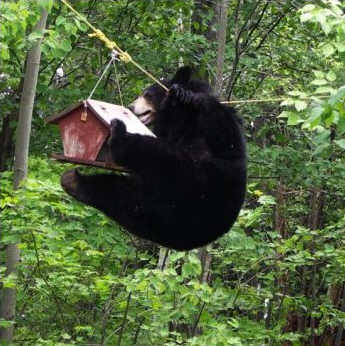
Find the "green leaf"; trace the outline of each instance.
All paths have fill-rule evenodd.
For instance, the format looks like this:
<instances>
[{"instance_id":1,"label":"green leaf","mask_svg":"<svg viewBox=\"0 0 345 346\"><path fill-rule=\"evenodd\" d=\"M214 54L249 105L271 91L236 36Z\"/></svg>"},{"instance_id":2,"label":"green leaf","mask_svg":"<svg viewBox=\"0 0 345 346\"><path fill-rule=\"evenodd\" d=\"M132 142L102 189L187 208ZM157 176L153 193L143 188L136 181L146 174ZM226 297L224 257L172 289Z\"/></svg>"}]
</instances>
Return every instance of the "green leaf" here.
<instances>
[{"instance_id":1,"label":"green leaf","mask_svg":"<svg viewBox=\"0 0 345 346\"><path fill-rule=\"evenodd\" d=\"M325 75L324 72L315 70L313 72L316 78L319 79L324 79Z\"/></svg>"},{"instance_id":2,"label":"green leaf","mask_svg":"<svg viewBox=\"0 0 345 346\"><path fill-rule=\"evenodd\" d=\"M326 76L327 80L331 82L335 81L336 79L336 75L334 71L329 71L327 75Z\"/></svg>"},{"instance_id":3,"label":"green leaf","mask_svg":"<svg viewBox=\"0 0 345 346\"><path fill-rule=\"evenodd\" d=\"M345 150L345 139L339 139L341 140L336 140L334 141L340 148Z\"/></svg>"},{"instance_id":4,"label":"green leaf","mask_svg":"<svg viewBox=\"0 0 345 346\"><path fill-rule=\"evenodd\" d=\"M333 124L337 124L339 120L339 113L336 111L332 111L324 120L325 125L326 127L330 127Z\"/></svg>"},{"instance_id":5,"label":"green leaf","mask_svg":"<svg viewBox=\"0 0 345 346\"><path fill-rule=\"evenodd\" d=\"M80 31L85 32L89 29L88 28L86 24L81 22L77 19L74 20L76 21L74 21L77 27Z\"/></svg>"},{"instance_id":6,"label":"green leaf","mask_svg":"<svg viewBox=\"0 0 345 346\"><path fill-rule=\"evenodd\" d=\"M31 33L28 37L28 41L30 42L34 42L38 40L43 38L43 33L38 31L35 31Z\"/></svg>"},{"instance_id":7,"label":"green leaf","mask_svg":"<svg viewBox=\"0 0 345 346\"><path fill-rule=\"evenodd\" d=\"M290 113L292 113L288 111L284 111L279 114L281 115L278 115L278 118L288 118Z\"/></svg>"},{"instance_id":8,"label":"green leaf","mask_svg":"<svg viewBox=\"0 0 345 346\"><path fill-rule=\"evenodd\" d=\"M304 13L303 13L300 18L301 22L304 23L302 22L306 22L308 21L314 17L312 13L308 12Z\"/></svg>"},{"instance_id":9,"label":"green leaf","mask_svg":"<svg viewBox=\"0 0 345 346\"><path fill-rule=\"evenodd\" d=\"M292 99L288 99L284 100L282 103L281 101L281 106L289 106L294 104L294 100Z\"/></svg>"},{"instance_id":10,"label":"green leaf","mask_svg":"<svg viewBox=\"0 0 345 346\"><path fill-rule=\"evenodd\" d=\"M198 22L194 21L192 24L194 29L197 30L200 28L200 24Z\"/></svg>"},{"instance_id":11,"label":"green leaf","mask_svg":"<svg viewBox=\"0 0 345 346\"><path fill-rule=\"evenodd\" d=\"M311 83L311 85L316 85L321 86L319 85L324 85L328 84L327 80L321 79L315 79L317 80L313 80Z\"/></svg>"},{"instance_id":12,"label":"green leaf","mask_svg":"<svg viewBox=\"0 0 345 346\"><path fill-rule=\"evenodd\" d=\"M67 333L65 333L61 335L62 338L67 340L71 339L71 336Z\"/></svg>"},{"instance_id":13,"label":"green leaf","mask_svg":"<svg viewBox=\"0 0 345 346\"><path fill-rule=\"evenodd\" d=\"M332 25L331 26L329 22L325 21L321 22L321 25L322 29L325 33L327 36L332 30L333 26Z\"/></svg>"},{"instance_id":14,"label":"green leaf","mask_svg":"<svg viewBox=\"0 0 345 346\"><path fill-rule=\"evenodd\" d=\"M305 97L307 96L306 93L298 90L292 90L294 91L290 91L289 90L288 95L293 96Z\"/></svg>"},{"instance_id":15,"label":"green leaf","mask_svg":"<svg viewBox=\"0 0 345 346\"><path fill-rule=\"evenodd\" d=\"M300 118L300 117L298 113L293 112L292 111L289 115L287 124L291 126L297 125L299 123L304 121Z\"/></svg>"},{"instance_id":16,"label":"green leaf","mask_svg":"<svg viewBox=\"0 0 345 346\"><path fill-rule=\"evenodd\" d=\"M4 328L8 328L12 326L13 324L14 326L14 321L6 321L8 320L1 319L0 322L0 327Z\"/></svg>"},{"instance_id":17,"label":"green leaf","mask_svg":"<svg viewBox=\"0 0 345 346\"><path fill-rule=\"evenodd\" d=\"M52 0L37 0L37 3L39 7L40 8L45 10L49 13L51 11L54 1Z\"/></svg>"},{"instance_id":18,"label":"green leaf","mask_svg":"<svg viewBox=\"0 0 345 346\"><path fill-rule=\"evenodd\" d=\"M323 108L318 106L319 107L314 107L310 112L310 116L306 121L307 125L308 123L311 129L312 129L319 125L319 124L321 121L321 115L322 115L324 110Z\"/></svg>"},{"instance_id":19,"label":"green leaf","mask_svg":"<svg viewBox=\"0 0 345 346\"><path fill-rule=\"evenodd\" d=\"M70 41L65 39L66 40L63 40L60 44L58 48L62 49L62 50L67 52L71 50L72 48L71 43Z\"/></svg>"},{"instance_id":20,"label":"green leaf","mask_svg":"<svg viewBox=\"0 0 345 346\"><path fill-rule=\"evenodd\" d=\"M258 202L263 205L272 205L276 204L276 202L273 196L268 195L264 195L259 197Z\"/></svg>"},{"instance_id":21,"label":"green leaf","mask_svg":"<svg viewBox=\"0 0 345 346\"><path fill-rule=\"evenodd\" d=\"M299 101L295 101L294 104L297 111L301 111L307 108L307 103L305 101L297 100Z\"/></svg>"},{"instance_id":22,"label":"green leaf","mask_svg":"<svg viewBox=\"0 0 345 346\"><path fill-rule=\"evenodd\" d=\"M334 43L335 46L339 52L345 52L345 42L338 42Z\"/></svg>"},{"instance_id":23,"label":"green leaf","mask_svg":"<svg viewBox=\"0 0 345 346\"><path fill-rule=\"evenodd\" d=\"M312 4L308 4L304 6L301 10L303 12L307 12L311 11L315 9L315 5Z\"/></svg>"},{"instance_id":24,"label":"green leaf","mask_svg":"<svg viewBox=\"0 0 345 346\"><path fill-rule=\"evenodd\" d=\"M10 57L8 46L4 43L1 43L0 41L0 58L4 60L8 60Z\"/></svg>"},{"instance_id":25,"label":"green leaf","mask_svg":"<svg viewBox=\"0 0 345 346\"><path fill-rule=\"evenodd\" d=\"M345 133L345 117L343 116L339 118L337 126L337 131L340 133L338 134L342 134Z\"/></svg>"},{"instance_id":26,"label":"green leaf","mask_svg":"<svg viewBox=\"0 0 345 346\"><path fill-rule=\"evenodd\" d=\"M316 89L315 92L317 94L322 94L326 93L329 94L334 92L336 90L330 87L320 87Z\"/></svg>"},{"instance_id":27,"label":"green leaf","mask_svg":"<svg viewBox=\"0 0 345 346\"><path fill-rule=\"evenodd\" d=\"M321 51L324 56L327 57L332 56L330 55L334 54L335 50L334 46L332 44L328 43L326 44L321 47Z\"/></svg>"},{"instance_id":28,"label":"green leaf","mask_svg":"<svg viewBox=\"0 0 345 346\"><path fill-rule=\"evenodd\" d=\"M66 18L61 16L60 16L56 19L55 25L56 24L57 26L62 25L65 23L66 23Z\"/></svg>"}]
</instances>

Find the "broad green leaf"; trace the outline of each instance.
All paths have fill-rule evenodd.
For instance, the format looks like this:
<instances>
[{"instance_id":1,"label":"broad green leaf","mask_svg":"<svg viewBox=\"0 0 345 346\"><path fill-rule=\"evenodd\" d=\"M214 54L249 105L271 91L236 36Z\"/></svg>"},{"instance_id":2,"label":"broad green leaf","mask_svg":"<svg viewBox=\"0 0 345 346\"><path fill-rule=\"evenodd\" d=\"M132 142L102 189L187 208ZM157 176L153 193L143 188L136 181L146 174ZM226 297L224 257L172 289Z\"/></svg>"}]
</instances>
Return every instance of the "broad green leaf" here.
<instances>
[{"instance_id":1,"label":"broad green leaf","mask_svg":"<svg viewBox=\"0 0 345 346\"><path fill-rule=\"evenodd\" d=\"M299 123L304 121L300 118L300 117L298 113L294 112L290 112L289 115L287 124L291 126L297 125Z\"/></svg>"},{"instance_id":2,"label":"broad green leaf","mask_svg":"<svg viewBox=\"0 0 345 346\"><path fill-rule=\"evenodd\" d=\"M74 20L74 21L77 27L80 31L85 32L89 29L88 28L86 24L81 22L77 19Z\"/></svg>"},{"instance_id":3,"label":"broad green leaf","mask_svg":"<svg viewBox=\"0 0 345 346\"><path fill-rule=\"evenodd\" d=\"M9 321L2 319L0 319L0 327L4 328L8 328L14 325L14 321Z\"/></svg>"},{"instance_id":4,"label":"broad green leaf","mask_svg":"<svg viewBox=\"0 0 345 346\"><path fill-rule=\"evenodd\" d=\"M71 50L72 48L71 43L70 41L65 39L64 41L63 39L59 45L59 48L67 52Z\"/></svg>"},{"instance_id":5,"label":"broad green leaf","mask_svg":"<svg viewBox=\"0 0 345 346\"><path fill-rule=\"evenodd\" d=\"M308 4L304 6L301 10L303 12L307 12L311 11L315 9L315 5L312 4Z\"/></svg>"},{"instance_id":6,"label":"broad green leaf","mask_svg":"<svg viewBox=\"0 0 345 346\"><path fill-rule=\"evenodd\" d=\"M290 113L289 111L284 111L279 114L281 115L278 115L278 118L288 118Z\"/></svg>"},{"instance_id":7,"label":"broad green leaf","mask_svg":"<svg viewBox=\"0 0 345 346\"><path fill-rule=\"evenodd\" d=\"M323 79L315 79L317 80L313 80L311 83L312 85L316 85L321 86L319 85L324 85L328 84L328 81Z\"/></svg>"},{"instance_id":8,"label":"broad green leaf","mask_svg":"<svg viewBox=\"0 0 345 346\"><path fill-rule=\"evenodd\" d=\"M259 197L258 202L263 205L272 205L276 204L276 202L273 196L268 195L264 195Z\"/></svg>"},{"instance_id":9,"label":"broad green leaf","mask_svg":"<svg viewBox=\"0 0 345 346\"><path fill-rule=\"evenodd\" d=\"M290 91L289 90L288 95L293 96L305 97L307 96L306 93L298 90L292 90L294 91Z\"/></svg>"},{"instance_id":10,"label":"broad green leaf","mask_svg":"<svg viewBox=\"0 0 345 346\"><path fill-rule=\"evenodd\" d=\"M302 23L308 21L314 17L312 13L308 12L304 13L300 16L300 19Z\"/></svg>"},{"instance_id":11,"label":"broad green leaf","mask_svg":"<svg viewBox=\"0 0 345 346\"><path fill-rule=\"evenodd\" d=\"M325 126L328 128L333 124L337 124L339 120L339 114L338 112L334 110L324 119Z\"/></svg>"},{"instance_id":12,"label":"broad green leaf","mask_svg":"<svg viewBox=\"0 0 345 346\"><path fill-rule=\"evenodd\" d=\"M56 26L62 25L66 23L66 18L62 16L59 16L56 20L55 24L58 25Z\"/></svg>"},{"instance_id":13,"label":"broad green leaf","mask_svg":"<svg viewBox=\"0 0 345 346\"><path fill-rule=\"evenodd\" d=\"M8 46L4 43L0 42L0 58L4 60L8 60L10 57Z\"/></svg>"},{"instance_id":14,"label":"broad green leaf","mask_svg":"<svg viewBox=\"0 0 345 346\"><path fill-rule=\"evenodd\" d=\"M71 339L71 337L68 333L64 333L60 336L64 339L67 340Z\"/></svg>"},{"instance_id":15,"label":"broad green leaf","mask_svg":"<svg viewBox=\"0 0 345 346\"><path fill-rule=\"evenodd\" d=\"M50 12L52 8L54 1L52 0L36 0L39 7L42 9L47 10L45 11Z\"/></svg>"},{"instance_id":16,"label":"broad green leaf","mask_svg":"<svg viewBox=\"0 0 345 346\"><path fill-rule=\"evenodd\" d=\"M288 99L284 100L282 103L281 101L281 106L288 106L293 105L295 101L292 99Z\"/></svg>"},{"instance_id":17,"label":"broad green leaf","mask_svg":"<svg viewBox=\"0 0 345 346\"><path fill-rule=\"evenodd\" d=\"M327 21L323 21L322 23L321 21L321 25L322 29L325 33L327 36L332 30L333 26Z\"/></svg>"},{"instance_id":18,"label":"broad green leaf","mask_svg":"<svg viewBox=\"0 0 345 346\"><path fill-rule=\"evenodd\" d=\"M325 94L325 93L329 94L334 92L336 90L330 87L320 87L316 89L315 92L317 94Z\"/></svg>"},{"instance_id":19,"label":"broad green leaf","mask_svg":"<svg viewBox=\"0 0 345 346\"><path fill-rule=\"evenodd\" d=\"M331 70L331 72L330 70L326 76L327 80L332 82L336 80L336 76L335 72Z\"/></svg>"},{"instance_id":20,"label":"broad green leaf","mask_svg":"<svg viewBox=\"0 0 345 346\"><path fill-rule=\"evenodd\" d=\"M333 54L334 54L335 50L334 46L332 44L328 43L326 44L321 47L321 51L325 57L329 57L330 56Z\"/></svg>"},{"instance_id":21,"label":"broad green leaf","mask_svg":"<svg viewBox=\"0 0 345 346\"><path fill-rule=\"evenodd\" d=\"M335 42L334 44L338 51L341 52L345 52L345 42Z\"/></svg>"},{"instance_id":22,"label":"broad green leaf","mask_svg":"<svg viewBox=\"0 0 345 346\"><path fill-rule=\"evenodd\" d=\"M319 124L321 121L321 115L322 115L324 110L323 109L322 107L314 107L310 112L310 117L306 120L306 124L309 124L309 127L312 129L319 125Z\"/></svg>"},{"instance_id":23,"label":"broad green leaf","mask_svg":"<svg viewBox=\"0 0 345 346\"><path fill-rule=\"evenodd\" d=\"M297 111L301 111L307 108L307 102L299 100L297 101L295 101L294 104Z\"/></svg>"},{"instance_id":24,"label":"broad green leaf","mask_svg":"<svg viewBox=\"0 0 345 346\"><path fill-rule=\"evenodd\" d=\"M321 71L315 70L312 72L314 73L316 78L319 79L324 79L325 77L325 73Z\"/></svg>"},{"instance_id":25,"label":"broad green leaf","mask_svg":"<svg viewBox=\"0 0 345 346\"><path fill-rule=\"evenodd\" d=\"M44 34L41 32L35 31L31 33L28 37L28 41L30 42L34 42L40 39L42 39Z\"/></svg>"},{"instance_id":26,"label":"broad green leaf","mask_svg":"<svg viewBox=\"0 0 345 346\"><path fill-rule=\"evenodd\" d=\"M340 148L345 150L345 139L339 139L341 140L336 140L334 141Z\"/></svg>"}]
</instances>

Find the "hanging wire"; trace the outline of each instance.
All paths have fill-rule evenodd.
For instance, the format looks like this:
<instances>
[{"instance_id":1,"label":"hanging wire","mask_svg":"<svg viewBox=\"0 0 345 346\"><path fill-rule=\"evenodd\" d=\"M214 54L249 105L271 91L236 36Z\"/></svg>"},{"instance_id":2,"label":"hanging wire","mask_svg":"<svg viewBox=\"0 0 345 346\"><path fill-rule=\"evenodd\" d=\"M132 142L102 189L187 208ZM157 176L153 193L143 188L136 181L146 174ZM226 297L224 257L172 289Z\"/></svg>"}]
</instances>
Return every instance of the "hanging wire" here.
<instances>
[{"instance_id":1,"label":"hanging wire","mask_svg":"<svg viewBox=\"0 0 345 346\"><path fill-rule=\"evenodd\" d=\"M115 54L113 54L114 50L112 52L110 61L109 61L100 77L96 83L89 96L88 99L91 99L93 95L99 84L108 70L110 66L116 58L116 52L115 50Z\"/></svg>"},{"instance_id":2,"label":"hanging wire","mask_svg":"<svg viewBox=\"0 0 345 346\"><path fill-rule=\"evenodd\" d=\"M116 49L119 54L119 58L126 63L130 62L134 65L145 74L159 85L166 91L169 91L169 89L151 74L135 61L132 58L128 53L124 51L118 46L116 42L111 40L100 30L95 27L88 21L86 17L81 14L70 5L67 0L61 0L76 16L93 30L93 34L89 34L89 37L95 37L102 41L106 46L108 48L112 50Z\"/></svg>"}]
</instances>

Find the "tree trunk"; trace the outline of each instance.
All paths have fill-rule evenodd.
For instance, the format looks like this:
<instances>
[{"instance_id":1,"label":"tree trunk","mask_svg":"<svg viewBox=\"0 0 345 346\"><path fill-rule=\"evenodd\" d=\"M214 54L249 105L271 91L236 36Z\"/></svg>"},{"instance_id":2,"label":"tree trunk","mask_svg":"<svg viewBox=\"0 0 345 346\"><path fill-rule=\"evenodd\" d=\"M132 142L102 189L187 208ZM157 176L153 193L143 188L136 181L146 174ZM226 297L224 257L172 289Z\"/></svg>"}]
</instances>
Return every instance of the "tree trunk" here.
<instances>
[{"instance_id":1,"label":"tree trunk","mask_svg":"<svg viewBox=\"0 0 345 346\"><path fill-rule=\"evenodd\" d=\"M223 72L225 55L226 37L228 18L228 14L229 0L223 0L220 4L218 20L217 42L218 46L217 49L217 57L216 76L214 89L216 94L219 98L222 94L223 78Z\"/></svg>"},{"instance_id":2,"label":"tree trunk","mask_svg":"<svg viewBox=\"0 0 345 346\"><path fill-rule=\"evenodd\" d=\"M169 249L162 247L160 247L159 255L159 259L157 268L161 270L162 271L164 271L165 267L167 266L168 262Z\"/></svg>"},{"instance_id":3,"label":"tree trunk","mask_svg":"<svg viewBox=\"0 0 345 346\"><path fill-rule=\"evenodd\" d=\"M211 245L199 249L199 255L201 263L202 270L200 278L200 282L203 283L209 283L210 281L211 271L211 267L212 257L209 251L212 247L212 243Z\"/></svg>"},{"instance_id":4,"label":"tree trunk","mask_svg":"<svg viewBox=\"0 0 345 346\"><path fill-rule=\"evenodd\" d=\"M335 346L340 346L342 341L343 336L344 326L342 323L339 323L335 340L334 345ZM345 310L345 286L343 285L342 295L341 300L340 311L344 312Z\"/></svg>"},{"instance_id":5,"label":"tree trunk","mask_svg":"<svg viewBox=\"0 0 345 346\"><path fill-rule=\"evenodd\" d=\"M27 175L28 157L32 115L34 101L39 70L41 51L41 38L33 46L27 55L27 62L19 111L19 117L16 136L14 172L14 188L18 189L21 182ZM0 318L9 321L15 321L16 296L16 292L15 288L6 288L2 291L0 310ZM15 273L20 256L19 249L17 244L9 244L6 249L7 258L6 263L7 268L6 275L10 275L11 273ZM0 328L0 343L12 343L14 327ZM43 10L40 20L35 26L34 31L42 32L46 25L47 15L47 11Z\"/></svg>"},{"instance_id":6,"label":"tree trunk","mask_svg":"<svg viewBox=\"0 0 345 346\"><path fill-rule=\"evenodd\" d=\"M216 41L217 31L217 23L218 19L219 5L218 1L208 0L194 0L194 6L191 21L191 29L192 33L199 35L203 35L207 40L207 41L211 43ZM212 65L213 61L208 64L203 58L204 53L204 49L199 47L196 52L198 71L198 77L202 79L208 80L212 80L208 65ZM205 22L205 18L209 18L206 23Z\"/></svg>"},{"instance_id":7,"label":"tree trunk","mask_svg":"<svg viewBox=\"0 0 345 346\"><path fill-rule=\"evenodd\" d=\"M10 127L11 121L16 118L13 113L11 113L4 116L2 123L2 128L0 134L0 172L10 169L11 165L11 159L13 158L14 146L13 140L14 134L14 129Z\"/></svg>"}]
</instances>

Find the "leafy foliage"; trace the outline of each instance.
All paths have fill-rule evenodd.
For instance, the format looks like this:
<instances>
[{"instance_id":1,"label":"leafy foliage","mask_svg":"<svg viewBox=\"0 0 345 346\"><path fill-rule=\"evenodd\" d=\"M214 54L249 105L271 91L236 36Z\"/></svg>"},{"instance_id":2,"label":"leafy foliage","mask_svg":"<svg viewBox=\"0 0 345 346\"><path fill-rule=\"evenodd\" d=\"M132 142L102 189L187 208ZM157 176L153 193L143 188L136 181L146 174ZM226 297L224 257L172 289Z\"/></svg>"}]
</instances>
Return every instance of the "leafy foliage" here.
<instances>
[{"instance_id":1,"label":"leafy foliage","mask_svg":"<svg viewBox=\"0 0 345 346\"><path fill-rule=\"evenodd\" d=\"M338 0L324 0L313 3L289 1L249 2L230 0L227 50L225 56L223 95L230 95L234 99L285 98L282 103L248 103L241 106L240 113L244 116L249 147L249 175L246 205L233 229L207 250L211 260L209 269L199 252L169 252L164 270L159 269L159 252L156 246L131 237L103 215L70 199L59 187L60 174L67 168L47 159L51 152L61 150L58 132L43 122L46 116L88 96L109 58L109 52L100 44L87 36L87 28L59 2L18 0L0 2L0 105L6 117L11 115L9 125L0 117L0 155L3 142L16 126L16 116L26 53L38 36L33 30L42 6L50 11L48 27L44 35L43 52L32 129L29 177L20 190L13 192L11 166L0 177L1 248L10 243L20 243L21 261L17 275L5 276L5 253L0 250L0 272L2 287L16 287L18 301L14 344L42 345L105 344L138 345L317 345L340 345L344 343L343 327L345 322L344 279L345 275L344 228L345 164L343 154L345 148L344 71L345 38L344 5ZM206 1L78 1L72 4L91 21L157 77L174 72L181 58L185 64L193 64L212 79L215 72L215 41L211 38L215 9ZM117 63L117 72L125 102L129 102L150 82L132 66ZM114 71L110 71L96 92L95 98L120 104ZM59 66L65 71L62 79L55 76ZM13 322L0 320L0 327L8 326ZM205 271L209 271L208 280L203 279ZM177 30L182 18L183 30Z\"/></svg>"}]
</instances>

